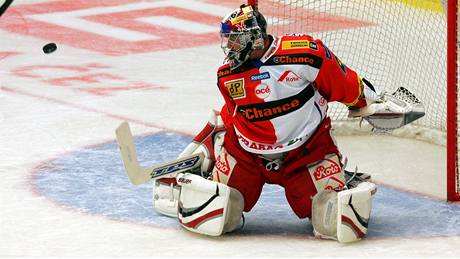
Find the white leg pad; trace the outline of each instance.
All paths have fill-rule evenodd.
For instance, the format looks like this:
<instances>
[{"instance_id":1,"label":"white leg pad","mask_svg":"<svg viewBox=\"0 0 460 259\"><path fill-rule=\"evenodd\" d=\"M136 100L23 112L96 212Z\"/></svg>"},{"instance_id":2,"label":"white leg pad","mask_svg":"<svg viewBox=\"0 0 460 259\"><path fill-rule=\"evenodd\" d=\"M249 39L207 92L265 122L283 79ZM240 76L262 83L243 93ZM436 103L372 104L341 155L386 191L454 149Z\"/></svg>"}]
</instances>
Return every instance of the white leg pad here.
<instances>
[{"instance_id":1,"label":"white leg pad","mask_svg":"<svg viewBox=\"0 0 460 259\"><path fill-rule=\"evenodd\" d=\"M347 243L357 241L364 237L367 233L372 204L372 196L376 190L375 184L368 182L362 182L355 188L338 192L332 191L323 191L318 193L313 199L312 212L312 222L315 236L327 239L333 239L343 243Z\"/></svg>"},{"instance_id":2,"label":"white leg pad","mask_svg":"<svg viewBox=\"0 0 460 259\"><path fill-rule=\"evenodd\" d=\"M239 227L241 223L244 204L243 196L239 191L224 184L208 180L196 175L185 173L187 174L179 174L176 179L179 185L181 185L181 191L179 197L178 220L183 227L190 231L211 236L218 236L224 233L233 231Z\"/></svg>"},{"instance_id":3,"label":"white leg pad","mask_svg":"<svg viewBox=\"0 0 460 259\"><path fill-rule=\"evenodd\" d=\"M376 188L375 184L368 182L363 182L355 188L339 192L337 197L338 201L337 237L338 241L342 243L354 242L364 237L367 233L372 205L372 194L375 192Z\"/></svg>"}]
</instances>

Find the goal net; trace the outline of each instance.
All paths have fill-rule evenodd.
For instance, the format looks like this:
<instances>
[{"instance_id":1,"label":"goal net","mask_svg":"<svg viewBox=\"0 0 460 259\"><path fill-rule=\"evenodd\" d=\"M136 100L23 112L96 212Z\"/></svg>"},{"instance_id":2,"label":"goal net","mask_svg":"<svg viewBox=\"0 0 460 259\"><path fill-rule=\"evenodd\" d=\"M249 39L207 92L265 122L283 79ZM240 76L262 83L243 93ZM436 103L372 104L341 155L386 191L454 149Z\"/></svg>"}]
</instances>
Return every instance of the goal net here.
<instances>
[{"instance_id":1,"label":"goal net","mask_svg":"<svg viewBox=\"0 0 460 259\"><path fill-rule=\"evenodd\" d=\"M459 187L457 140L457 56L456 22L457 0L453 2L429 0L269 0L251 1L247 3L257 6L267 19L269 32L275 35L281 35L289 33L305 33L320 39L345 63L381 90L391 93L400 86L406 87L424 103L426 115L414 123L394 132L394 134L412 135L438 144L447 145L447 197L449 201L460 200ZM347 121L347 109L341 104L332 104L329 114L335 122ZM451 9L449 16L449 28L447 22L448 4ZM451 89L448 91L448 81ZM449 48L446 46L450 39Z\"/></svg>"}]
</instances>

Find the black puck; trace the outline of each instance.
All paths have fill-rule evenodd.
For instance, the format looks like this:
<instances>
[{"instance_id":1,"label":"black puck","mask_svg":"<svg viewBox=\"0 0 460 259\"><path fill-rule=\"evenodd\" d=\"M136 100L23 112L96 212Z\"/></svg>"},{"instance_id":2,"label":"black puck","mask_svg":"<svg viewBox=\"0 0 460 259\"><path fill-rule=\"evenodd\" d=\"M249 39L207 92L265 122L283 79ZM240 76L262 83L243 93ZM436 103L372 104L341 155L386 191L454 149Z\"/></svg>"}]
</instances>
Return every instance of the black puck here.
<instances>
[{"instance_id":1,"label":"black puck","mask_svg":"<svg viewBox=\"0 0 460 259\"><path fill-rule=\"evenodd\" d=\"M47 54L54 52L57 48L57 45L54 43L49 43L43 46L43 52Z\"/></svg>"}]
</instances>

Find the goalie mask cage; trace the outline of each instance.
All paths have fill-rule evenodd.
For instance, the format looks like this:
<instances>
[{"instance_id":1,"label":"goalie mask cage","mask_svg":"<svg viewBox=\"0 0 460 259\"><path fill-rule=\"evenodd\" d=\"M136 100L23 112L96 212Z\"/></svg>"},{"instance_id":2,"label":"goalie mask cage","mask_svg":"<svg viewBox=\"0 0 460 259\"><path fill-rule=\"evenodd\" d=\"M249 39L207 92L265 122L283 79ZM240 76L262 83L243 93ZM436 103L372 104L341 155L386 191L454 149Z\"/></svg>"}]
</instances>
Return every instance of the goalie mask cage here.
<instances>
[{"instance_id":1,"label":"goalie mask cage","mask_svg":"<svg viewBox=\"0 0 460 259\"><path fill-rule=\"evenodd\" d=\"M457 52L457 0L284 0L248 0L248 4L256 6L267 19L269 33L280 35L291 33L305 33L322 40L338 57L381 90L391 92L401 86L406 87L424 103L426 115L412 124L404 127L398 131L409 131L418 138L423 135L425 140L447 146L447 200L452 201L460 201L460 187L458 167L458 137ZM335 122L347 120L347 109L342 105L332 103L328 114Z\"/></svg>"}]
</instances>

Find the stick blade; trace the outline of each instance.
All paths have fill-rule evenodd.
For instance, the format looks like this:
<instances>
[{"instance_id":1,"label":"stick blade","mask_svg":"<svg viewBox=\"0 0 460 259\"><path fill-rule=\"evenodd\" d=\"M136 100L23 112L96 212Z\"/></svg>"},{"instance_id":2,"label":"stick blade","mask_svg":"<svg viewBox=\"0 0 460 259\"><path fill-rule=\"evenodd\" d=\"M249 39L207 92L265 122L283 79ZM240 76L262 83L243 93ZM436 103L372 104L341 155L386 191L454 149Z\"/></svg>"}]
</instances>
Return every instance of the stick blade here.
<instances>
[{"instance_id":1,"label":"stick blade","mask_svg":"<svg viewBox=\"0 0 460 259\"><path fill-rule=\"evenodd\" d=\"M121 156L127 175L129 179L132 184L137 185L144 183L150 180L149 170L141 167L137 159L137 154L133 140L133 138L128 122L125 121L119 125L115 132L116 134L117 141Z\"/></svg>"}]
</instances>

